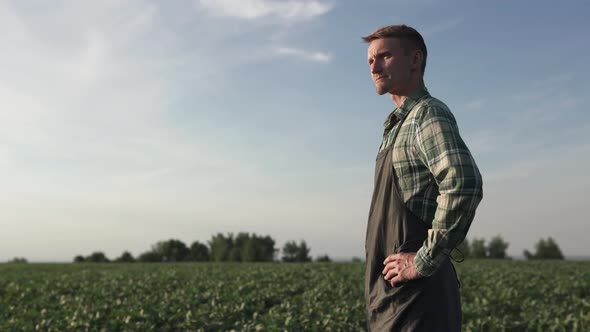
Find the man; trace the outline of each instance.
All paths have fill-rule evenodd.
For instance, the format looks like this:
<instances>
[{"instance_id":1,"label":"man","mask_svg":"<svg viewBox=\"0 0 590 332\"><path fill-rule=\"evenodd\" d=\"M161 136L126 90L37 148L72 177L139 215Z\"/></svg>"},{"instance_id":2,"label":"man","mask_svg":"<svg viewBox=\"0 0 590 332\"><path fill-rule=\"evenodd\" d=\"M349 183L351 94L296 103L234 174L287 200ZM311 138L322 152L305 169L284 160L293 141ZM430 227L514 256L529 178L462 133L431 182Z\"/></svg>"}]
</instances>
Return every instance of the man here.
<instances>
[{"instance_id":1,"label":"man","mask_svg":"<svg viewBox=\"0 0 590 332\"><path fill-rule=\"evenodd\" d=\"M475 214L475 210L482 198L482 179L470 152L460 136L454 117L446 105L429 94L423 81L427 52L423 38L416 30L405 25L394 25L381 28L362 39L368 43L368 62L377 93L381 95L389 93L397 108L386 118L383 140L377 157L374 189L369 215L366 238L366 255L367 263L365 287L368 315L368 329L374 331L461 331L461 309L458 279L449 257L451 250L463 241Z\"/></svg>"}]
</instances>

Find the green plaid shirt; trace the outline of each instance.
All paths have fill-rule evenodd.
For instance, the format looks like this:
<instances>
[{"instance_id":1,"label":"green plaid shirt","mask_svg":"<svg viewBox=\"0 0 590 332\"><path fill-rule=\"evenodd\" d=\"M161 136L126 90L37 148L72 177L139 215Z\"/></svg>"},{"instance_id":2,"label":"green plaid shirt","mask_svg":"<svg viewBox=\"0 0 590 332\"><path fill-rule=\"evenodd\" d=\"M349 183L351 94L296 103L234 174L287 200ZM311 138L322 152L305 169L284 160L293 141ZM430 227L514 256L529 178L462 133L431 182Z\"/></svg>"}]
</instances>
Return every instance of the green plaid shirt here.
<instances>
[{"instance_id":1,"label":"green plaid shirt","mask_svg":"<svg viewBox=\"0 0 590 332\"><path fill-rule=\"evenodd\" d=\"M415 92L390 114L384 124L385 129L383 142L380 151L386 148L391 144L395 131L399 131L392 153L395 172L402 197L408 209L429 226L428 237L417 254L414 262L418 272L424 276L432 275L457 245L464 239L471 224L477 207L482 198L482 177L470 152L461 137L454 117L448 107L441 101L432 97L424 87ZM399 119L407 117L399 129Z\"/></svg>"}]
</instances>

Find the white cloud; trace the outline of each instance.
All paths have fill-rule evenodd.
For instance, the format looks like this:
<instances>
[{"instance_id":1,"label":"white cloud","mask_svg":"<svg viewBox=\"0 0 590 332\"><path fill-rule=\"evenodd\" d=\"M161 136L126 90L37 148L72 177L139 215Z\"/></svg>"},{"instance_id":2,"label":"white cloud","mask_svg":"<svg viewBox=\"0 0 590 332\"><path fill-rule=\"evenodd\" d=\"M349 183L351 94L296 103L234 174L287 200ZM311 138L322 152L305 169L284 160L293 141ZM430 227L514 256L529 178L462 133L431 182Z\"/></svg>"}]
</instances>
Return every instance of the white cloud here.
<instances>
[{"instance_id":1,"label":"white cloud","mask_svg":"<svg viewBox=\"0 0 590 332\"><path fill-rule=\"evenodd\" d=\"M305 22L328 13L333 7L332 2L313 0L196 0L197 12L202 18L198 30L202 29L215 31L213 39L207 42L211 49L200 50L206 54L214 52L209 56L215 60L211 61L214 68L227 54L232 58L227 61L236 64L242 64L271 60L279 56L287 56L310 62L329 63L332 58L331 54L325 52L311 51L304 48L291 47L289 38L302 32L298 28ZM228 25L217 18L228 18L233 20L232 24ZM220 54L214 45L218 45L229 51Z\"/></svg>"},{"instance_id":2,"label":"white cloud","mask_svg":"<svg viewBox=\"0 0 590 332\"><path fill-rule=\"evenodd\" d=\"M207 235L229 225L237 219L258 220L265 212L270 219L282 210L292 212L291 197L276 197L286 183L267 173L266 165L256 159L263 148L247 146L248 154L236 153L236 133L213 121L215 108L208 104L209 90L218 90L226 76L237 68L263 60L270 61L278 55L263 37L256 40L260 26L244 31L205 18L193 12L179 20L177 14L171 21L156 4L112 1L106 8L101 3L56 5L46 12L7 2L0 3L0 37L7 45L0 54L0 161L2 190L0 194L1 226L11 231L0 234L0 241L20 255L35 258L37 247L21 251L13 240L27 238L43 246L57 246L58 237L70 243L67 249L64 241L60 250L38 258L66 257L82 245L101 247L112 242L110 229L117 226L121 234L130 234L138 224L155 237L138 244L137 248L146 248L152 241L201 227ZM288 6L270 2L260 2L270 6L263 16L296 20L317 16L325 10L312 3L292 2ZM303 58L310 61L328 62L329 54L284 48L281 55ZM253 36L244 43L227 45L238 35ZM306 193L298 193L295 198L309 205ZM194 31L216 31L196 38ZM179 228L170 227L171 220L180 224ZM311 216L313 210L301 209ZM73 241L74 236L86 241Z\"/></svg>"},{"instance_id":3,"label":"white cloud","mask_svg":"<svg viewBox=\"0 0 590 332\"><path fill-rule=\"evenodd\" d=\"M285 47L279 47L274 50L275 54L283 56L290 56L301 59L309 61L324 63L330 62L332 58L331 54L322 52L316 52L293 48Z\"/></svg>"},{"instance_id":4,"label":"white cloud","mask_svg":"<svg viewBox=\"0 0 590 332\"><path fill-rule=\"evenodd\" d=\"M176 75L181 69L190 68L196 77L203 72L198 57L183 54L182 45L168 38L172 34L166 31L158 8L148 4L122 5L108 8L88 6L54 6L48 15L36 16L35 12L2 3L0 7L0 36L9 46L0 55L0 108L0 161L3 167L2 181L5 186L0 198L7 198L12 191L29 192L71 192L98 187L126 192L129 188L118 184L161 177L179 168L211 162L221 165L228 163L221 150L204 135L196 137L183 136L175 131L176 123L170 120L171 106L183 90L183 78ZM199 91L198 83L190 88Z\"/></svg>"},{"instance_id":5,"label":"white cloud","mask_svg":"<svg viewBox=\"0 0 590 332\"><path fill-rule=\"evenodd\" d=\"M284 0L280 1L266 0L197 0L200 5L213 15L244 19L273 18L277 18L290 21L303 20L323 15L331 10L333 6L331 4L318 1Z\"/></svg>"}]
</instances>

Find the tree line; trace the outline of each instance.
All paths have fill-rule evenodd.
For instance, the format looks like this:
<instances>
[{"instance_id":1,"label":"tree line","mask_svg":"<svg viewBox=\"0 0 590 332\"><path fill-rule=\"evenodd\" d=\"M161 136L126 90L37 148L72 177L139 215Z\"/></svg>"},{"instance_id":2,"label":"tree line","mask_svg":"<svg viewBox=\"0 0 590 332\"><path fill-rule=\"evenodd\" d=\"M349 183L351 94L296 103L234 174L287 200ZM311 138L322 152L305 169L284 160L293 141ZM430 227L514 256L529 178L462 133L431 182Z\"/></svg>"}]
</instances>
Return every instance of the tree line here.
<instances>
[{"instance_id":1,"label":"tree line","mask_svg":"<svg viewBox=\"0 0 590 332\"><path fill-rule=\"evenodd\" d=\"M219 262L269 262L276 261L279 249L275 248L276 241L271 237L241 232L236 235L229 233L225 235L221 233L216 234L205 244L195 240L189 247L179 239L171 239L157 242L148 250L135 257L127 250L112 261L101 251L96 251L87 256L79 255L74 257L74 263L89 262L95 262L99 263L114 262L128 263L137 262ZM284 262L309 262L313 260L309 254L311 249L303 239L299 243L292 241L286 242L282 249L282 256L280 260ZM316 258L317 262L331 262L329 255L323 255Z\"/></svg>"},{"instance_id":2,"label":"tree line","mask_svg":"<svg viewBox=\"0 0 590 332\"><path fill-rule=\"evenodd\" d=\"M470 241L466 238L457 248L464 258L473 258L480 259L484 258L499 259L504 259L509 258L506 252L509 245L500 235L498 235L491 238L487 244L485 238L475 238ZM535 252L533 253L529 252L529 250L524 250L523 254L526 259L565 259L560 248L552 237L548 237L547 239L541 238L535 245Z\"/></svg>"},{"instance_id":3,"label":"tree line","mask_svg":"<svg viewBox=\"0 0 590 332\"><path fill-rule=\"evenodd\" d=\"M75 256L73 261L77 263L84 262L119 262L123 263L142 262L268 262L276 261L291 262L311 262L310 249L303 239L298 243L294 241L287 241L281 250L282 256L278 258L279 250L275 247L276 241L271 237L241 232L234 236L232 232L225 235L221 233L214 235L206 244L195 240L190 246L177 239L171 239L154 243L150 249L135 257L128 251L124 251L120 256L112 260L107 257L102 251L96 251L87 256L79 255ZM505 253L510 244L498 235L491 238L489 242L482 238L474 238L470 241L466 238L457 248L458 253L453 252L453 257L460 259L464 258L483 259L481 258L502 259L511 258ZM563 253L556 242L551 236L546 239L542 238L534 245L534 251L524 250L523 254L526 259L564 259ZM316 257L315 262L332 262L331 258L327 254ZM24 257L15 257L8 263L28 263ZM360 258L354 257L352 262L362 262Z\"/></svg>"}]
</instances>

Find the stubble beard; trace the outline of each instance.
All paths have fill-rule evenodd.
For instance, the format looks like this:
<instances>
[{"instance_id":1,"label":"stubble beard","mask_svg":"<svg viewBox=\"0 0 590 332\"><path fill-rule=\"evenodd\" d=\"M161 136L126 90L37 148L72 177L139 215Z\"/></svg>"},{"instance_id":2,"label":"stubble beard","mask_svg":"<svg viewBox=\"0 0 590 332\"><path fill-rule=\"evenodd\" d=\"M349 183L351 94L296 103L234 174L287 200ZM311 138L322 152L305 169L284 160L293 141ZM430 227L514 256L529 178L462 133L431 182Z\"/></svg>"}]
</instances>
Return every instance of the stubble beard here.
<instances>
[{"instance_id":1,"label":"stubble beard","mask_svg":"<svg viewBox=\"0 0 590 332\"><path fill-rule=\"evenodd\" d=\"M383 95L389 92L390 87L389 84L379 84L379 82L375 82L375 88L378 95Z\"/></svg>"}]
</instances>

